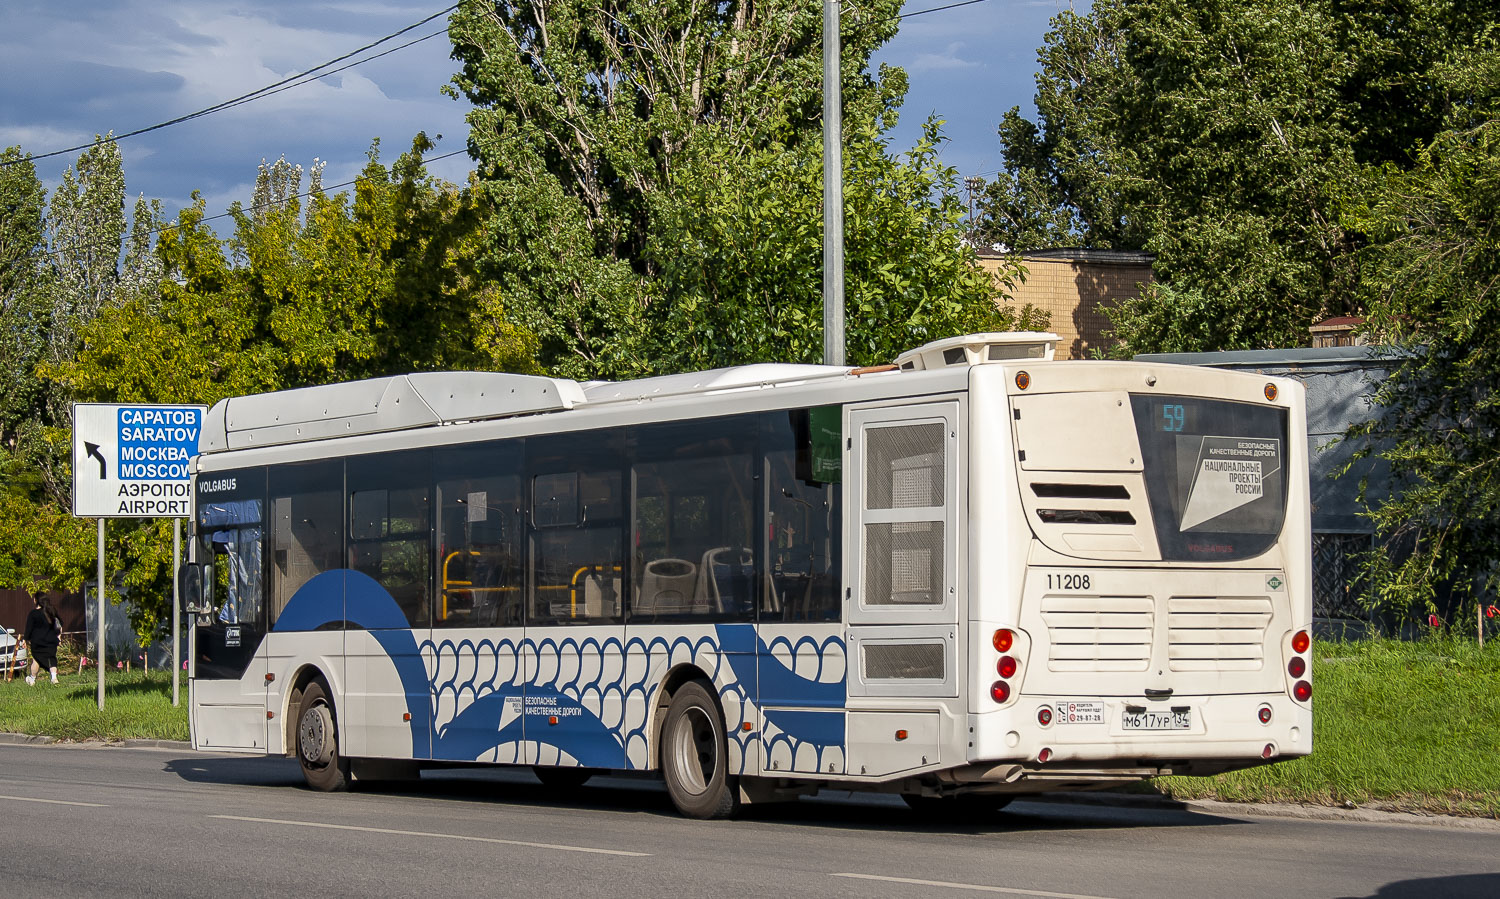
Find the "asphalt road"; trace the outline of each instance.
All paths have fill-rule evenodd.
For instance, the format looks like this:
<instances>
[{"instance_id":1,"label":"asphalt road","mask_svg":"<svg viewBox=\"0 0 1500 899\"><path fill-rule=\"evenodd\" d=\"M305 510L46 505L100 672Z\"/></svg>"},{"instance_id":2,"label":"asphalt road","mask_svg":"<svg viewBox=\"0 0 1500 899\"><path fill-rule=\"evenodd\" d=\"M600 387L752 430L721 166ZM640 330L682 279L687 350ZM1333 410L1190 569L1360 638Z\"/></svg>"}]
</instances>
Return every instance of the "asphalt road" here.
<instances>
[{"instance_id":1,"label":"asphalt road","mask_svg":"<svg viewBox=\"0 0 1500 899\"><path fill-rule=\"evenodd\" d=\"M700 822L679 818L654 782L609 778L565 796L547 792L525 771L430 772L408 789L328 795L304 790L295 764L286 760L207 755L175 750L0 745L0 896L155 896L214 897L294 895L310 897L408 895L777 897L784 896L909 897L913 896L1146 897L1500 897L1500 827L1465 828L1231 816L1189 811L1018 802L983 825L953 827L919 821L891 797L847 796L749 808L740 821Z\"/></svg>"}]
</instances>

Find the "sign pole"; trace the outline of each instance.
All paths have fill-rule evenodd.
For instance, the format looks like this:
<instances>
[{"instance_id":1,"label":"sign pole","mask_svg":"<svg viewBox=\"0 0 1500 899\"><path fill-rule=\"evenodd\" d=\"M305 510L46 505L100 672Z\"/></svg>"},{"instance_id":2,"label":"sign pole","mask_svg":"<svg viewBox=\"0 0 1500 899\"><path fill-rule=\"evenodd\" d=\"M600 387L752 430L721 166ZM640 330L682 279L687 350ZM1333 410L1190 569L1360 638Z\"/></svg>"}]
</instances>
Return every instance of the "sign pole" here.
<instances>
[{"instance_id":1,"label":"sign pole","mask_svg":"<svg viewBox=\"0 0 1500 899\"><path fill-rule=\"evenodd\" d=\"M99 710L105 710L105 690L104 673L106 652L105 647L106 630L105 567L105 519L101 517L97 521L97 617L97 636L98 674L97 701Z\"/></svg>"},{"instance_id":2,"label":"sign pole","mask_svg":"<svg viewBox=\"0 0 1500 899\"><path fill-rule=\"evenodd\" d=\"M173 588L172 643L172 704L175 708L180 705L179 692L180 640L180 614L181 604L179 579L176 575L180 568L181 548L181 518L173 518L174 534L172 576Z\"/></svg>"}]
</instances>

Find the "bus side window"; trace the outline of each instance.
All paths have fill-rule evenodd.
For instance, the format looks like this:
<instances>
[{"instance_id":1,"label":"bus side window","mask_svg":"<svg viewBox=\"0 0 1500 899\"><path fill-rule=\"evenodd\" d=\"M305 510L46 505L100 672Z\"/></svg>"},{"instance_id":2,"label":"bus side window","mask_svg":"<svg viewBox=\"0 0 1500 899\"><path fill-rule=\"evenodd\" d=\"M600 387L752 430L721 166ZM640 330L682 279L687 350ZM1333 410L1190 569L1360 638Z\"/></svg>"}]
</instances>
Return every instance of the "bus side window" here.
<instances>
[{"instance_id":1,"label":"bus side window","mask_svg":"<svg viewBox=\"0 0 1500 899\"><path fill-rule=\"evenodd\" d=\"M614 464L618 457L613 434L605 433L585 439L573 434L527 440L531 510L528 625L617 624L623 622L624 542L624 502L622 473Z\"/></svg>"},{"instance_id":2,"label":"bus side window","mask_svg":"<svg viewBox=\"0 0 1500 899\"><path fill-rule=\"evenodd\" d=\"M271 551L269 624L273 625L286 605L302 586L318 574L343 567L343 506L340 486L343 482L343 461L326 461L272 468L270 472ZM343 594L331 594L309 597L307 601L338 605L342 615Z\"/></svg>"},{"instance_id":3,"label":"bus side window","mask_svg":"<svg viewBox=\"0 0 1500 899\"><path fill-rule=\"evenodd\" d=\"M520 477L512 472L518 467L519 447L514 443L457 448L439 451L434 469L444 478L437 484L437 595L433 627L472 627L519 626L522 622L522 546Z\"/></svg>"},{"instance_id":4,"label":"bus side window","mask_svg":"<svg viewBox=\"0 0 1500 899\"><path fill-rule=\"evenodd\" d=\"M632 619L643 623L676 620L754 621L757 588L755 534L758 488L751 463L754 432L741 421L723 419L643 428L639 433L638 463L631 469L634 495Z\"/></svg>"},{"instance_id":5,"label":"bus side window","mask_svg":"<svg viewBox=\"0 0 1500 899\"><path fill-rule=\"evenodd\" d=\"M762 617L790 621L837 621L841 612L841 516L839 483L809 480L815 472L826 477L837 477L836 468L808 465L810 435L806 410L795 410L790 413L771 413L764 439L768 477L768 534L770 542L768 584Z\"/></svg>"},{"instance_id":6,"label":"bus side window","mask_svg":"<svg viewBox=\"0 0 1500 899\"><path fill-rule=\"evenodd\" d=\"M364 457L356 456L348 459L349 519L349 568L370 576L388 592L412 627L428 627L430 586L429 565L430 455L426 450Z\"/></svg>"}]
</instances>

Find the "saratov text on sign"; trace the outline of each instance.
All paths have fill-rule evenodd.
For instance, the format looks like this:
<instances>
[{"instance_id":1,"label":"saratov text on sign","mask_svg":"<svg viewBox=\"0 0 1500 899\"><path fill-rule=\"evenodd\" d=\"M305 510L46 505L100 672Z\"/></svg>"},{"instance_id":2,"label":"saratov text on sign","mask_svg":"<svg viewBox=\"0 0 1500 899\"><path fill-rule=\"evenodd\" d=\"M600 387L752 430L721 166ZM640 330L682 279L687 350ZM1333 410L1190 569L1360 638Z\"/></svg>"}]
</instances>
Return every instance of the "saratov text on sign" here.
<instances>
[{"instance_id":1,"label":"saratov text on sign","mask_svg":"<svg viewBox=\"0 0 1500 899\"><path fill-rule=\"evenodd\" d=\"M117 477L121 482L116 490L117 514L142 517L187 515L190 511L188 480L190 476L190 462L197 450L201 428L202 411L196 408L122 407L117 412Z\"/></svg>"}]
</instances>

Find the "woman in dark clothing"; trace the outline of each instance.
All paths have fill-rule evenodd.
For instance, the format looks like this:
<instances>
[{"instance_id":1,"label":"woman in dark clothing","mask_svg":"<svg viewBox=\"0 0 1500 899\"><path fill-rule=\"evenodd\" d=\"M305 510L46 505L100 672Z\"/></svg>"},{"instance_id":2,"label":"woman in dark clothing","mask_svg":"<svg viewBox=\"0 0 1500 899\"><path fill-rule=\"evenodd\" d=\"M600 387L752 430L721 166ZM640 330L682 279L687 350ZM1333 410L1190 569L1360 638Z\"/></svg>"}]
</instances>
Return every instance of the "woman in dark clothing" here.
<instances>
[{"instance_id":1,"label":"woman in dark clothing","mask_svg":"<svg viewBox=\"0 0 1500 899\"><path fill-rule=\"evenodd\" d=\"M33 685L41 668L48 668L53 684L58 683L56 655L60 640L61 630L60 620L50 600L40 593L34 595L35 608L29 613L26 621L24 635L31 657L31 674L26 678L28 685Z\"/></svg>"}]
</instances>

